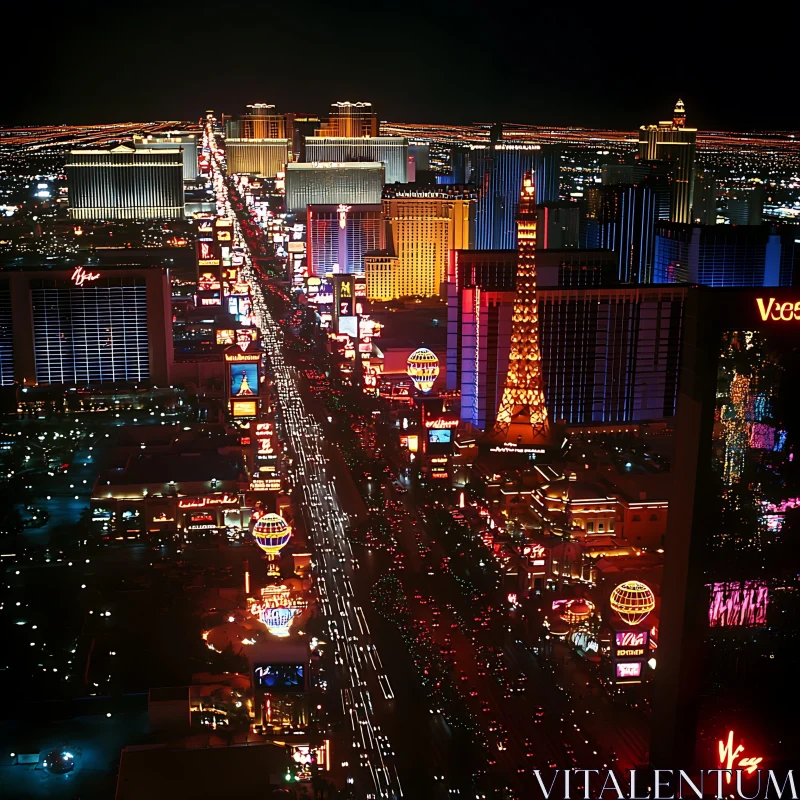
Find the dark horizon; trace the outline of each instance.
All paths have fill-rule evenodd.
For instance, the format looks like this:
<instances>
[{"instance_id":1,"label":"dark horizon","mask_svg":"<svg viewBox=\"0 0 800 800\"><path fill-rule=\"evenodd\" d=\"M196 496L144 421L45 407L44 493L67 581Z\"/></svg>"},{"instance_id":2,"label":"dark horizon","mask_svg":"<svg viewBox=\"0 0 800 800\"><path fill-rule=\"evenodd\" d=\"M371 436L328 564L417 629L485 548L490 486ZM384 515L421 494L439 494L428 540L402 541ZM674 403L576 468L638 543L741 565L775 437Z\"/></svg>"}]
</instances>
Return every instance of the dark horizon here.
<instances>
[{"instance_id":1,"label":"dark horizon","mask_svg":"<svg viewBox=\"0 0 800 800\"><path fill-rule=\"evenodd\" d=\"M372 101L380 120L459 124L481 120L628 130L669 117L678 96L687 104L687 124L700 130L787 131L800 128L800 121L779 80L764 78L759 62L767 53L753 49L735 60L720 58L722 44L742 38L742 24L696 8L683 28L628 18L608 19L571 5L568 16L561 8L538 8L513 2L504 5L501 18L485 0L457 3L448 0L425 8L425 15L361 2L349 2L334 15L312 1L303 5L301 14L265 11L247 17L202 1L188 10L138 4L134 12L82 0L50 12L47 27L59 34L52 50L23 36L10 43L8 88L1 125L96 124L133 120L194 120L209 108L236 115L250 102L274 103L278 109L323 114L333 100ZM28 5L27 20L18 28L35 30L42 22Z\"/></svg>"}]
</instances>

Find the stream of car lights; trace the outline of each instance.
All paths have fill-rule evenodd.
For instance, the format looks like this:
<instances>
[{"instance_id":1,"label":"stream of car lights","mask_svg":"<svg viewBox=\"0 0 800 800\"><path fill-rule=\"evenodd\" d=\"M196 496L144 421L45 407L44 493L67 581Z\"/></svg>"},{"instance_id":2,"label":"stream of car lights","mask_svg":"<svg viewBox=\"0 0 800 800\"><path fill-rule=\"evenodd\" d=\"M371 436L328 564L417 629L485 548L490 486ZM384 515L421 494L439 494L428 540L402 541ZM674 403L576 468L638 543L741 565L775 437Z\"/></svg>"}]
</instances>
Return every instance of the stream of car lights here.
<instances>
[{"instance_id":1,"label":"stream of car lights","mask_svg":"<svg viewBox=\"0 0 800 800\"><path fill-rule=\"evenodd\" d=\"M228 183L223 176L221 163L211 131L207 128L212 155L211 161L218 214L233 219L235 243L245 251L241 276L250 286L255 323L261 332L263 345L273 373L285 443L294 457L290 477L293 486L301 489L303 498L300 510L315 549L314 567L316 587L333 646L336 664L345 671L349 685L341 691L342 710L351 725L354 748L359 755L359 765L369 773L374 789L367 797L397 799L404 797L389 740L377 723L367 679L371 674L385 701L394 699L394 693L374 643L362 607L356 604L351 578L357 566L346 531L349 520L340 503L333 476L326 474L326 458L322 450L323 432L305 406L299 390L297 373L283 359L282 334L265 303L259 279L253 267L249 246L230 204Z\"/></svg>"}]
</instances>

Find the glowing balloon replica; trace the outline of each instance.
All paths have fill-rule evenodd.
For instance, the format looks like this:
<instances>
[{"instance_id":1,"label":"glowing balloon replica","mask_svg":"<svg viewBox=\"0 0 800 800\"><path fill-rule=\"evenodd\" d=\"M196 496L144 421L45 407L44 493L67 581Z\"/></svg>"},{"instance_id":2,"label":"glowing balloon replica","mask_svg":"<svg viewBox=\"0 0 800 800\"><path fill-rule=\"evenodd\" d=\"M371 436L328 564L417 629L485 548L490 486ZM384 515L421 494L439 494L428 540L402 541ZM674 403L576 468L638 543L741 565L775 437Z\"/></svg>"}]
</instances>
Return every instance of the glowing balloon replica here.
<instances>
[{"instance_id":1,"label":"glowing balloon replica","mask_svg":"<svg viewBox=\"0 0 800 800\"><path fill-rule=\"evenodd\" d=\"M639 625L655 608L655 597L650 587L640 581L632 580L623 583L615 587L611 594L610 601L610 606L625 623L631 626Z\"/></svg>"},{"instance_id":2,"label":"glowing balloon replica","mask_svg":"<svg viewBox=\"0 0 800 800\"><path fill-rule=\"evenodd\" d=\"M407 362L407 374L412 380L417 389L425 393L430 392L439 374L439 359L432 351L426 348L419 348L410 355Z\"/></svg>"},{"instance_id":3,"label":"glowing balloon replica","mask_svg":"<svg viewBox=\"0 0 800 800\"><path fill-rule=\"evenodd\" d=\"M255 524L252 531L253 538L261 549L270 556L276 556L288 542L291 537L291 528L281 516L275 513L268 513L259 518Z\"/></svg>"}]
</instances>

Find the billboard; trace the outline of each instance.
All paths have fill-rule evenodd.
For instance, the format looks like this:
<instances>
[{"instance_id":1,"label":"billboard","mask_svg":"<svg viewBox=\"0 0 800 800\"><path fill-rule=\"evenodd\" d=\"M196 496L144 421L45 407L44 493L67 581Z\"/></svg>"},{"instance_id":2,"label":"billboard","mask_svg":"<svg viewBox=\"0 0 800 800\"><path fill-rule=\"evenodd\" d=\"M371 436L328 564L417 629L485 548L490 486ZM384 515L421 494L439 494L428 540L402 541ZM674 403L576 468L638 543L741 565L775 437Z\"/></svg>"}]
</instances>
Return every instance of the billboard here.
<instances>
[{"instance_id":1,"label":"billboard","mask_svg":"<svg viewBox=\"0 0 800 800\"><path fill-rule=\"evenodd\" d=\"M641 677L642 667L642 662L637 661L635 662L620 662L615 665L615 677L620 681L624 681L627 679L638 679Z\"/></svg>"},{"instance_id":2,"label":"billboard","mask_svg":"<svg viewBox=\"0 0 800 800\"><path fill-rule=\"evenodd\" d=\"M450 444L452 441L452 429L430 429L428 432L428 440L430 444Z\"/></svg>"},{"instance_id":3,"label":"billboard","mask_svg":"<svg viewBox=\"0 0 800 800\"><path fill-rule=\"evenodd\" d=\"M215 243L199 240L197 242L197 259L198 267L219 267L221 264L221 256Z\"/></svg>"},{"instance_id":4,"label":"billboard","mask_svg":"<svg viewBox=\"0 0 800 800\"><path fill-rule=\"evenodd\" d=\"M767 611L769 600L769 593L767 583L761 580L723 582L709 584L710 594L708 617L710 627L760 627L767 625Z\"/></svg>"},{"instance_id":5,"label":"billboard","mask_svg":"<svg viewBox=\"0 0 800 800\"><path fill-rule=\"evenodd\" d=\"M255 687L262 691L281 693L286 692L301 692L305 690L305 664L255 664L253 674L253 683Z\"/></svg>"},{"instance_id":6,"label":"billboard","mask_svg":"<svg viewBox=\"0 0 800 800\"><path fill-rule=\"evenodd\" d=\"M275 435L275 430L272 422L262 421L255 424L254 434L256 450L256 461L263 462L274 462L277 458Z\"/></svg>"},{"instance_id":7,"label":"billboard","mask_svg":"<svg viewBox=\"0 0 800 800\"><path fill-rule=\"evenodd\" d=\"M355 305L355 276L347 274L334 277L334 297L335 311L338 317L350 317L354 316L356 312Z\"/></svg>"},{"instance_id":8,"label":"billboard","mask_svg":"<svg viewBox=\"0 0 800 800\"><path fill-rule=\"evenodd\" d=\"M616 631L614 635L613 648L614 646L613 654L615 658L643 658L649 651L649 630L628 630L626 631Z\"/></svg>"},{"instance_id":9,"label":"billboard","mask_svg":"<svg viewBox=\"0 0 800 800\"><path fill-rule=\"evenodd\" d=\"M231 398L245 397L257 397L259 392L258 371L258 366L256 362L237 362L230 364L230 394Z\"/></svg>"},{"instance_id":10,"label":"billboard","mask_svg":"<svg viewBox=\"0 0 800 800\"><path fill-rule=\"evenodd\" d=\"M256 416L257 412L257 402L254 400L231 400L231 406L232 416L235 418L251 418Z\"/></svg>"}]
</instances>

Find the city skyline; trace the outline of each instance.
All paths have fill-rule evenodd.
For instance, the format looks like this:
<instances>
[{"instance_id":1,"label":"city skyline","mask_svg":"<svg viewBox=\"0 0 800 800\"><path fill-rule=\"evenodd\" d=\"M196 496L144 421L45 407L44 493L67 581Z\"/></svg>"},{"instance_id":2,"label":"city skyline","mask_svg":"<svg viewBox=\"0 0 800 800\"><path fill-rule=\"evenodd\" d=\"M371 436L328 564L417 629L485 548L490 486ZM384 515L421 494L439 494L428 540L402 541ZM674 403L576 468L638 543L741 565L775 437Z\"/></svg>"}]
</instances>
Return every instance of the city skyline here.
<instances>
[{"instance_id":1,"label":"city skyline","mask_svg":"<svg viewBox=\"0 0 800 800\"><path fill-rule=\"evenodd\" d=\"M327 8L194 5L96 9L78 0L49 17L56 45L26 42L5 117L74 118L80 125L0 126L0 631L9 696L0 715L0 794L11 798L349 800L530 800L565 780L565 796L664 797L666 771L707 798L718 772L717 796L764 798L762 771L779 783L798 759L800 733L788 699L800 649L800 235L800 137L773 129L793 110L751 46L726 55L737 24L720 13L664 9L658 25L603 10L445 2L418 8L350 3ZM161 121L90 124L100 117Z\"/></svg>"}]
</instances>

